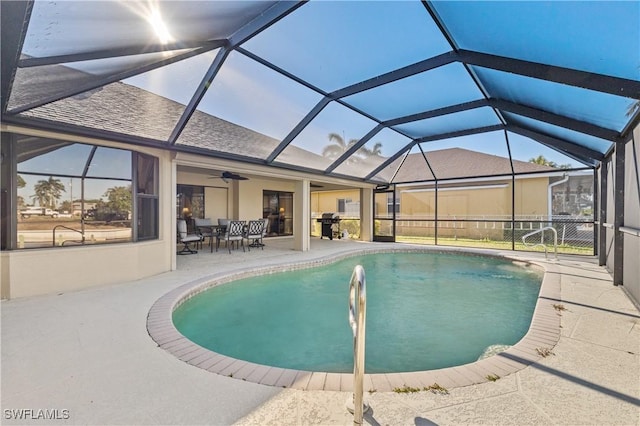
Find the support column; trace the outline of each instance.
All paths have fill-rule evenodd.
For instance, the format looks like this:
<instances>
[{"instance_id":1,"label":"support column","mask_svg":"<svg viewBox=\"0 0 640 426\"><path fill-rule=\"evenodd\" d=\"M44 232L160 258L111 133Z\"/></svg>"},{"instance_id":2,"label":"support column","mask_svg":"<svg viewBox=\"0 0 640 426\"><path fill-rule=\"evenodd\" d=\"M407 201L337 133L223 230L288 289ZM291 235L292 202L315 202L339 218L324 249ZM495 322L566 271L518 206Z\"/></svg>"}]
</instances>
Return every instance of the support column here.
<instances>
[{"instance_id":1,"label":"support column","mask_svg":"<svg viewBox=\"0 0 640 426\"><path fill-rule=\"evenodd\" d=\"M160 198L165 194L170 194L170 197L172 208L168 209L170 220L170 226L163 229L162 224L166 223L163 217L161 208L160 221L160 238L165 238L169 240L171 245L171 270L173 271L177 269L177 255L176 251L177 243L177 234L176 230L177 216L175 205L177 194L177 163L174 157L169 161L164 161L161 157L160 169L162 170L167 165L169 169L167 174L166 172L167 179L163 179L163 174L161 171L160 176L162 180L160 185L161 191ZM166 182L167 183L166 187L170 189L162 191L163 185L161 185ZM169 235L163 235L164 229L169 229Z\"/></svg>"},{"instance_id":2,"label":"support column","mask_svg":"<svg viewBox=\"0 0 640 426\"><path fill-rule=\"evenodd\" d=\"M623 285L624 237L620 229L624 224L624 200L625 178L625 155L626 147L624 142L618 141L615 147L614 194L614 258L613 281L614 285Z\"/></svg>"},{"instance_id":3,"label":"support column","mask_svg":"<svg viewBox=\"0 0 640 426\"><path fill-rule=\"evenodd\" d=\"M310 196L310 180L304 179L295 183L294 201L294 250L303 251L308 251L310 248L310 224L311 219Z\"/></svg>"},{"instance_id":4,"label":"support column","mask_svg":"<svg viewBox=\"0 0 640 426\"><path fill-rule=\"evenodd\" d=\"M600 201L598 219L598 255L599 265L602 266L606 265L607 260L606 243L606 237L607 229L604 225L607 219L607 199L608 201L607 193L609 160L606 160L600 163L600 177L599 200Z\"/></svg>"},{"instance_id":5,"label":"support column","mask_svg":"<svg viewBox=\"0 0 640 426\"><path fill-rule=\"evenodd\" d=\"M373 240L373 226L374 222L373 215L373 194L374 192L373 188L362 188L360 191L360 240L370 242Z\"/></svg>"}]
</instances>

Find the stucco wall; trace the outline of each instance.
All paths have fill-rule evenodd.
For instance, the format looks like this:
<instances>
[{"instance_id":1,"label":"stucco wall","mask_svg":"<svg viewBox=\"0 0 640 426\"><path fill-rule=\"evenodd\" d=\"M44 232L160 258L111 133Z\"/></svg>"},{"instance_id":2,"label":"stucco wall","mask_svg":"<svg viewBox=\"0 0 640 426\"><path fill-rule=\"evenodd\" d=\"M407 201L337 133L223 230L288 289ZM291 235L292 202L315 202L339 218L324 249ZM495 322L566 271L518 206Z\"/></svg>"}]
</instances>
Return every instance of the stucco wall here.
<instances>
[{"instance_id":1,"label":"stucco wall","mask_svg":"<svg viewBox=\"0 0 640 426\"><path fill-rule=\"evenodd\" d=\"M458 217L511 216L511 180L488 183L474 188L469 185L461 185L461 189L454 190L443 187L438 192L438 213L441 220L454 216ZM531 177L516 179L515 210L516 215L546 215L548 203L547 190L549 181L547 177ZM400 191L400 215L407 220L411 217L422 218L432 217L435 213L435 194L433 190L423 191L412 189Z\"/></svg>"},{"instance_id":2,"label":"stucco wall","mask_svg":"<svg viewBox=\"0 0 640 426\"><path fill-rule=\"evenodd\" d=\"M163 241L117 244L88 247L73 247L62 249L41 249L7 252L2 252L3 275L7 274L11 292L6 297L15 298L52 293L57 293L103 285L135 280L167 271L170 265L169 250Z\"/></svg>"},{"instance_id":3,"label":"stucco wall","mask_svg":"<svg viewBox=\"0 0 640 426\"><path fill-rule=\"evenodd\" d=\"M549 177L533 177L531 178L522 178L516 179L515 186L515 215L548 215L548 193Z\"/></svg>"},{"instance_id":4,"label":"stucco wall","mask_svg":"<svg viewBox=\"0 0 640 426\"><path fill-rule=\"evenodd\" d=\"M319 191L311 193L311 210L312 214L319 215L323 213L336 213L338 208L337 201L339 199L350 199L353 201L360 201L360 189L354 189L352 190Z\"/></svg>"},{"instance_id":5,"label":"stucco wall","mask_svg":"<svg viewBox=\"0 0 640 426\"><path fill-rule=\"evenodd\" d=\"M639 166L640 158L640 126L634 130L634 141L628 142L626 146L625 160L626 164L625 171L625 216L624 223L625 227L633 228L640 231L640 170ZM628 293L634 298L637 303L640 303L640 236L625 233L623 237L624 239L624 261L623 284Z\"/></svg>"}]
</instances>

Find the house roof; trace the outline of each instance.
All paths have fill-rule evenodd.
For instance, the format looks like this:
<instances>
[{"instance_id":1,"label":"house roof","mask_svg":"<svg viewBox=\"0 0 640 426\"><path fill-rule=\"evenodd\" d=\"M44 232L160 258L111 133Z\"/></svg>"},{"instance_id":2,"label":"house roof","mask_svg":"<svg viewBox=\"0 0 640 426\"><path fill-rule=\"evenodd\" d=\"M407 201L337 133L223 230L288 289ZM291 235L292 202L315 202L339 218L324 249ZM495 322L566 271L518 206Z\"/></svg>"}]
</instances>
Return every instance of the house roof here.
<instances>
[{"instance_id":1,"label":"house roof","mask_svg":"<svg viewBox=\"0 0 640 426\"><path fill-rule=\"evenodd\" d=\"M511 175L511 162L508 158L460 148L450 148L442 150L431 151L424 154L409 154L392 180L397 183L406 182L414 182L426 180L434 180L434 176L440 180L483 176L506 175ZM554 172L559 170L550 166L527 162L513 160L514 172L523 174L530 173Z\"/></svg>"},{"instance_id":2,"label":"house roof","mask_svg":"<svg viewBox=\"0 0 640 426\"><path fill-rule=\"evenodd\" d=\"M420 152L445 151L449 140L484 137L488 145L462 143L457 146L500 156L510 144L513 158L523 162L539 154L569 159L576 166L597 166L618 141L626 141L640 119L637 102L640 97L640 2L473 2L412 0L402 2L160 1L154 13L147 2L64 2L24 1L2 2L2 90L1 105L3 122L74 133L258 163L373 182L384 182L396 175L397 163L407 156L405 168ZM342 135L344 154L336 158L323 155L324 148L336 142L329 134ZM443 155L428 162L436 174L445 175L453 159ZM463 167L470 175L504 169L486 158L486 167ZM152 25L150 15L163 17L167 34L155 33ZM514 171L527 168L516 161Z\"/></svg>"}]
</instances>

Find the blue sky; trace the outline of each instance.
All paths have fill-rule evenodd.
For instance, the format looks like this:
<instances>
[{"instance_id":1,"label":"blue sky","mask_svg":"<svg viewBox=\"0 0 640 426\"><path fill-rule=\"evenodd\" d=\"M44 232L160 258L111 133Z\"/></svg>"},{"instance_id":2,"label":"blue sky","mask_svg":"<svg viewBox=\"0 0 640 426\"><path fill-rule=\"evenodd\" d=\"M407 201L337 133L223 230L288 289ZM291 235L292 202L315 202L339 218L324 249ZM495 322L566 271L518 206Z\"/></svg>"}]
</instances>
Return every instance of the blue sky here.
<instances>
[{"instance_id":1,"label":"blue sky","mask_svg":"<svg viewBox=\"0 0 640 426\"><path fill-rule=\"evenodd\" d=\"M313 1L302 6L273 26L244 43L242 47L303 79L325 92L330 92L449 51L453 48L439 30L424 6L417 1ZM640 2L571 2L551 1L529 2L435 2L431 4L460 48L483 52L489 45L491 53L634 79L640 79ZM323 98L321 94L261 65L238 52L232 51L197 108L202 111L280 140L286 137L300 120ZM578 96L575 88L470 66L492 95L612 129L619 130L629 120L623 114L631 101L627 98L591 92ZM461 64L454 63L346 98L359 108L385 120L482 98L482 92ZM95 10L82 4L78 24L69 17L78 12L70 2L57 5L39 2L35 10L59 9L67 18L52 23L36 12L34 19L42 28L25 42L25 53L59 54L68 52L40 52L41 46L50 45L63 50L85 48L69 42L82 24L94 23L94 28L82 38L87 48L107 47L109 43L126 44L127 33L139 43L146 37L148 43L156 42L151 23L125 7ZM212 51L123 81L186 105L218 52ZM332 102L293 140L293 145L318 153L329 143L328 134L334 131L348 139L359 139L375 126L375 122ZM217 15L216 26L206 19L196 20L186 1L183 9L160 4L167 13L165 23L168 33L219 36L224 21ZM406 129L456 130L460 123L476 126L497 124L497 116L480 109L407 125ZM511 134L513 157L525 161L540 154L557 163L580 164L539 144ZM472 136L463 146L498 155L505 155L502 133ZM386 131L374 137L372 142L381 141L385 157L394 154L397 147L406 145L398 136ZM563 130L558 136L573 139L602 152L609 144ZM235 13L245 7L255 12L256 2L229 4ZM97 60L72 65L85 70L100 68ZM101 22L113 23L117 32L99 31ZM202 11L210 17L217 6L213 1ZM180 26L170 20L170 16L188 18ZM461 140L428 144L444 148ZM535 127L541 131L557 131L547 125ZM103 68L108 70L114 61L104 60Z\"/></svg>"},{"instance_id":2,"label":"blue sky","mask_svg":"<svg viewBox=\"0 0 640 426\"><path fill-rule=\"evenodd\" d=\"M449 46L420 2L400 2L310 2L242 46L328 92L450 50ZM236 52L230 55L199 105L200 110L275 138L281 141L321 98L320 94L269 69ZM347 98L360 108L374 113L383 120L462 102L478 99L483 96L460 64L453 64ZM638 8L623 6L604 9L600 3L578 8L569 4L559 5L543 1L542 7L525 5L531 16L513 16L514 9L524 5L488 4L469 5L478 17L471 25L479 33L489 22L497 28L503 28L525 37L517 26L537 28L536 20L552 19L559 22L571 15L585 15L566 22L572 34L588 34L593 48L604 52L610 57L618 57L607 50L613 40L623 35L618 28L604 40L589 31L589 20L605 9L607 14L628 19L625 15ZM126 82L186 104L217 52L212 52L130 79ZM331 103L293 140L293 145L318 153L329 143L328 134L334 131L348 139L359 139L377 124L335 103ZM522 51L523 38L519 47L510 40L504 51L516 57L530 55L532 60L549 53L559 65L582 66L581 58L570 52L576 42L564 40L560 29L541 40L542 46L531 42L538 50L529 53ZM541 155L559 164L582 165L574 160L521 136L511 135L513 156L522 161ZM608 120L619 119L626 105L624 98L610 100L599 96L578 104L592 114L599 109L592 106L601 104L602 116ZM502 133L472 136L464 145L470 150L474 141L483 140L480 151L500 155L506 152ZM434 7L451 21L454 27L463 26L464 16L455 5L436 2ZM497 124L497 118L474 110L459 118L452 116L448 120L478 121L477 125ZM530 96L538 95L538 102L548 102L559 88L550 86L546 95L536 89ZM385 143L388 133L372 139L383 143L383 155L394 154L387 147L397 148L398 143ZM636 44L633 40L621 47L624 51L633 50ZM429 145L445 148L456 142L438 142ZM474 39L460 38L471 48L476 48ZM456 123L440 123L444 131ZM564 113L562 104L557 103L555 112ZM564 59L553 50L562 48ZM432 128L436 120L424 124ZM496 43L488 33L487 40ZM375 28L375 32L362 29Z\"/></svg>"}]
</instances>

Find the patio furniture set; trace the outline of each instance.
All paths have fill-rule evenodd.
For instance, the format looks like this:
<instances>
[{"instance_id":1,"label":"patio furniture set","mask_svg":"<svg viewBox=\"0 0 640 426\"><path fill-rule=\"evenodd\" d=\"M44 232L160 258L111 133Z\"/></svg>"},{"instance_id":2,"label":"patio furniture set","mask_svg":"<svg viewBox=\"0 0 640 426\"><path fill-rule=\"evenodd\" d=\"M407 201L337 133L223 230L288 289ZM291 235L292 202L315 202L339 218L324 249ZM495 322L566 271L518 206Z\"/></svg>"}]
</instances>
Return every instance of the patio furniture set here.
<instances>
[{"instance_id":1,"label":"patio furniture set","mask_svg":"<svg viewBox=\"0 0 640 426\"><path fill-rule=\"evenodd\" d=\"M268 228L268 219L246 220L232 220L219 218L217 224L213 223L210 218L195 218L195 232L188 234L186 221L179 218L177 222L178 238L179 243L183 244L183 248L176 254L194 254L198 251L192 247L197 246L202 247L203 242L208 239L210 249L213 253L214 241L216 252L219 248L222 241L225 243L230 254L234 246L239 249L240 245L245 252L245 239L247 249L254 248L264 248L263 240Z\"/></svg>"}]
</instances>

